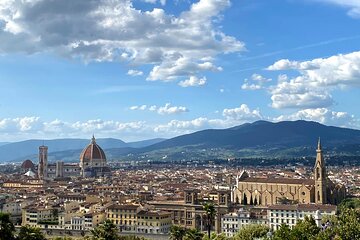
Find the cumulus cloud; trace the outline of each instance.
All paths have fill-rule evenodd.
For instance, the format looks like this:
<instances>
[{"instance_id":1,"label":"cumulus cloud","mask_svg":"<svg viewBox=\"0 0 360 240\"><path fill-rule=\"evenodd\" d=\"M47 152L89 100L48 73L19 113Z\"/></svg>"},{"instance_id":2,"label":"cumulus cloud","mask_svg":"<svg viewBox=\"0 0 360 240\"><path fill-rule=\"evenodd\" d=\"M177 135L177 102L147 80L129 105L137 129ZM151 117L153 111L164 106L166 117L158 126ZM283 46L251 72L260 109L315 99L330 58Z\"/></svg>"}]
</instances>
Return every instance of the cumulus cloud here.
<instances>
[{"instance_id":1,"label":"cumulus cloud","mask_svg":"<svg viewBox=\"0 0 360 240\"><path fill-rule=\"evenodd\" d=\"M229 109L224 109L223 112L223 116L228 119L231 119L245 121L251 121L258 120L263 118L261 115L260 110L258 109L251 110L246 104L241 104L240 107Z\"/></svg>"},{"instance_id":2,"label":"cumulus cloud","mask_svg":"<svg viewBox=\"0 0 360 240\"><path fill-rule=\"evenodd\" d=\"M272 104L273 108L321 108L330 106L334 103L331 92L336 89L341 89L345 87L360 87L360 52L352 52L354 53L334 55L328 58L319 58L309 61L305 61L301 62L284 59L276 62L267 68L269 70L296 70L300 75L290 79L287 75L280 75L277 85L273 86L269 89L271 94Z\"/></svg>"},{"instance_id":3,"label":"cumulus cloud","mask_svg":"<svg viewBox=\"0 0 360 240\"><path fill-rule=\"evenodd\" d=\"M357 0L316 0L323 2L337 5L345 8L348 9L348 15L355 18L360 18L360 2Z\"/></svg>"},{"instance_id":4,"label":"cumulus cloud","mask_svg":"<svg viewBox=\"0 0 360 240\"><path fill-rule=\"evenodd\" d=\"M185 107L183 106L171 106L171 104L170 103L166 103L165 106L159 107L157 111L160 114L176 114L186 112L190 111Z\"/></svg>"},{"instance_id":5,"label":"cumulus cloud","mask_svg":"<svg viewBox=\"0 0 360 240\"><path fill-rule=\"evenodd\" d=\"M179 82L179 85L182 87L200 86L204 86L205 85L207 81L206 77L199 78L195 76L190 76L190 78Z\"/></svg>"},{"instance_id":6,"label":"cumulus cloud","mask_svg":"<svg viewBox=\"0 0 360 240\"><path fill-rule=\"evenodd\" d=\"M113 120L96 119L83 121L70 122L57 119L50 121L44 121L38 117L32 116L28 117L8 118L0 119L0 136L3 141L16 141L33 138L43 139L64 137L80 137L89 138L93 133L98 137L113 137L125 140L136 140L148 138L163 137L173 137L177 135L185 134L200 130L212 128L226 128L236 126L248 122L252 122L263 119L276 121L293 120L303 120L316 121L324 124L345 127L356 128L360 128L360 120L353 115L346 112L334 111L327 108L305 109L288 115L284 115L274 118L270 118L262 115L259 109L251 109L246 104L242 104L238 107L234 108L227 108L222 111L222 117L216 118L198 117L193 119L183 120L174 119L168 122L162 123L149 123L145 121L138 121L124 122ZM171 108L167 106L166 111ZM157 112L158 107L154 107ZM151 109L151 106L146 109ZM173 112L176 110L169 110Z\"/></svg>"},{"instance_id":7,"label":"cumulus cloud","mask_svg":"<svg viewBox=\"0 0 360 240\"><path fill-rule=\"evenodd\" d=\"M353 115L346 112L341 112L333 111L329 109L325 108L317 108L315 109L304 109L289 115L282 115L274 119L275 121L294 120L303 120L314 121L319 122L323 124L343 127L358 128L360 127L360 121Z\"/></svg>"},{"instance_id":8,"label":"cumulus cloud","mask_svg":"<svg viewBox=\"0 0 360 240\"><path fill-rule=\"evenodd\" d=\"M197 76L207 71L220 71L221 67L214 65L214 59L220 54L224 54L238 52L244 49L244 44L235 38L223 33L217 22L223 10L230 6L230 0L201 0L190 5L190 9L183 11L176 16L166 13L162 8L157 8L147 11L143 11L135 8L130 0L99 0L77 1L56 1L38 0L34 1L12 0L1 0L0 5L0 54L21 53L29 54L43 52L51 53L70 58L80 58L87 62L92 61L118 61L133 65L149 64L153 67L146 79L153 81L157 80L170 81ZM152 2L159 2L165 5L165 1L145 0Z\"/></svg>"},{"instance_id":9,"label":"cumulus cloud","mask_svg":"<svg viewBox=\"0 0 360 240\"><path fill-rule=\"evenodd\" d=\"M142 71L130 69L131 70L128 70L127 74L131 76L142 76L143 74L143 72Z\"/></svg>"},{"instance_id":10,"label":"cumulus cloud","mask_svg":"<svg viewBox=\"0 0 360 240\"><path fill-rule=\"evenodd\" d=\"M187 108L183 106L171 106L171 104L169 103L167 103L163 106L158 106L154 105L150 106L144 105L136 106L132 106L128 109L133 110L146 110L154 112L158 112L157 113L162 115L173 114L177 114L187 112L189 111L188 108Z\"/></svg>"},{"instance_id":11,"label":"cumulus cloud","mask_svg":"<svg viewBox=\"0 0 360 240\"><path fill-rule=\"evenodd\" d=\"M270 82L272 80L267 78L266 78L259 74L254 73L251 77L252 82L247 79L245 79L244 84L240 87L244 90L256 90L263 89L266 82Z\"/></svg>"},{"instance_id":12,"label":"cumulus cloud","mask_svg":"<svg viewBox=\"0 0 360 240\"><path fill-rule=\"evenodd\" d=\"M224 118L211 119L204 117L200 117L195 119L189 120L173 120L165 124L161 124L155 127L154 130L157 133L162 133L166 132L171 133L175 135L188 133L199 130L210 128L225 128L235 126L246 122L250 122L258 120L263 119L262 115L258 109L252 110L245 104L241 104L240 107L231 109L224 109L222 114Z\"/></svg>"}]
</instances>

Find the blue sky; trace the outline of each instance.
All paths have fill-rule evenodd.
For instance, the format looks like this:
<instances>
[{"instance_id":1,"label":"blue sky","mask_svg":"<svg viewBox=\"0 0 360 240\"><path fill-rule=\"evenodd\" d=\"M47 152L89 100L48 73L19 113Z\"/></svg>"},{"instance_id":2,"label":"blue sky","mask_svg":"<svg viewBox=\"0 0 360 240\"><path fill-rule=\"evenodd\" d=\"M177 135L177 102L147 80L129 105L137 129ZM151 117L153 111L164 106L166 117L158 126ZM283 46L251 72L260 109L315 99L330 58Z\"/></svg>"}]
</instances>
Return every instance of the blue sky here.
<instances>
[{"instance_id":1,"label":"blue sky","mask_svg":"<svg viewBox=\"0 0 360 240\"><path fill-rule=\"evenodd\" d=\"M0 7L0 141L16 141L35 138L42 139L73 137L90 138L93 133L98 137L113 137L128 141L160 137L171 137L207 128L224 128L259 120L277 121L302 119L316 121L329 125L360 129L360 110L358 106L360 97L360 2L352 0L266 0L261 1L239 0L162 1L150 0L134 0L34 1L2 0Z\"/></svg>"}]
</instances>

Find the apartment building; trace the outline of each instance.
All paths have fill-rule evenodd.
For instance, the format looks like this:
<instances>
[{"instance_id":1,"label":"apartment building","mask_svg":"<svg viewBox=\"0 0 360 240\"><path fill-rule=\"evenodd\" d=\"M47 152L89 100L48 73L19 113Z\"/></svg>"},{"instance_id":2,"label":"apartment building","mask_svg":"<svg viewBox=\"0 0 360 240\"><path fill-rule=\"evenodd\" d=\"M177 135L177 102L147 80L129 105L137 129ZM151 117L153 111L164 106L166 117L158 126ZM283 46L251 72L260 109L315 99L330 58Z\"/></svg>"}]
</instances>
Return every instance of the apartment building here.
<instances>
[{"instance_id":1,"label":"apartment building","mask_svg":"<svg viewBox=\"0 0 360 240\"><path fill-rule=\"evenodd\" d=\"M310 216L314 218L317 224L320 228L323 216L328 215L335 215L337 209L335 205L310 204L309 204L300 204L296 205L273 205L268 208L268 215L269 227L274 230L280 229L281 224L285 224L291 227L295 226L299 220L303 220L306 216Z\"/></svg>"}]
</instances>

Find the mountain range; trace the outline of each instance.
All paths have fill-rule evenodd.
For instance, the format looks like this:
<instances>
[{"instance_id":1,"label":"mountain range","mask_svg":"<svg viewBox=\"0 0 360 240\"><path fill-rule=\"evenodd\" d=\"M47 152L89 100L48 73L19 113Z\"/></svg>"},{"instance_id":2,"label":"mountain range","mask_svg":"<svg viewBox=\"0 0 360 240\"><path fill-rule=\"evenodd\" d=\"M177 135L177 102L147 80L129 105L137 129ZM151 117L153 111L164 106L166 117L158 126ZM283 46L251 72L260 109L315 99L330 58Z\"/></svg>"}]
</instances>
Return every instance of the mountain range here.
<instances>
[{"instance_id":1,"label":"mountain range","mask_svg":"<svg viewBox=\"0 0 360 240\"><path fill-rule=\"evenodd\" d=\"M91 140L85 139L68 139L64 139L42 140L29 140L17 142L0 144L0 162L9 161L21 161L28 158L31 159L36 159L38 152L38 147L42 145L48 146L49 160L54 159L60 160L64 158L70 160L74 160L79 157L81 150L89 144ZM145 147L159 142L165 139L159 138L151 139L142 141L132 142L127 143L121 140L112 138L100 138L95 141L104 149L132 149ZM71 159L74 154L77 154L75 158Z\"/></svg>"},{"instance_id":2,"label":"mountain range","mask_svg":"<svg viewBox=\"0 0 360 240\"><path fill-rule=\"evenodd\" d=\"M360 130L322 125L316 122L299 120L300 121L286 121L274 123L265 121L259 121L225 129L208 129L168 139L155 139L137 142L129 143L116 139L98 139L97 142L105 151L108 159L117 160L132 160L143 159L157 160L166 159L183 160L227 158L256 157L263 157L268 158L314 156L318 138L321 137L322 143L328 154L343 155L360 155ZM58 139L54 140L47 140L45 144L49 147L49 159L77 160L82 149L88 144L90 140L78 139ZM43 144L42 140L30 140L21 142L0 145L0 161L13 161L27 158L36 159L37 150L39 145Z\"/></svg>"}]
</instances>

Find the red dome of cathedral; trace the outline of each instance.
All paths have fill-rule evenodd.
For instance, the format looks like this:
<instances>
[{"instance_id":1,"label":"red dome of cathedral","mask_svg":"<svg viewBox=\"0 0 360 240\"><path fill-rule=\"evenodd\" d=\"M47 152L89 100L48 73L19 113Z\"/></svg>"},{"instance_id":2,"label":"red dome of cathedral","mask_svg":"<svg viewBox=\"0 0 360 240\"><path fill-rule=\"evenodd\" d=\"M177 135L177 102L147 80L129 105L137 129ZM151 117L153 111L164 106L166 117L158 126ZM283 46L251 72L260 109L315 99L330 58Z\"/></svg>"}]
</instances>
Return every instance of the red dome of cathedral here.
<instances>
[{"instance_id":1,"label":"red dome of cathedral","mask_svg":"<svg viewBox=\"0 0 360 240\"><path fill-rule=\"evenodd\" d=\"M22 169L34 169L35 167L32 161L28 159L24 161L21 166Z\"/></svg>"},{"instance_id":2,"label":"red dome of cathedral","mask_svg":"<svg viewBox=\"0 0 360 240\"><path fill-rule=\"evenodd\" d=\"M102 160L106 160L106 157L104 152L100 146L96 143L95 138L94 136L93 136L90 144L86 147L85 147L80 155L80 160L81 162L85 162L90 161L94 159Z\"/></svg>"}]
</instances>

